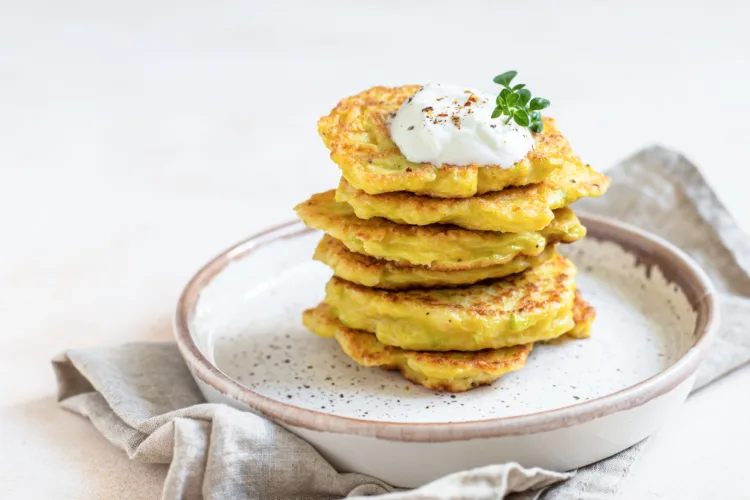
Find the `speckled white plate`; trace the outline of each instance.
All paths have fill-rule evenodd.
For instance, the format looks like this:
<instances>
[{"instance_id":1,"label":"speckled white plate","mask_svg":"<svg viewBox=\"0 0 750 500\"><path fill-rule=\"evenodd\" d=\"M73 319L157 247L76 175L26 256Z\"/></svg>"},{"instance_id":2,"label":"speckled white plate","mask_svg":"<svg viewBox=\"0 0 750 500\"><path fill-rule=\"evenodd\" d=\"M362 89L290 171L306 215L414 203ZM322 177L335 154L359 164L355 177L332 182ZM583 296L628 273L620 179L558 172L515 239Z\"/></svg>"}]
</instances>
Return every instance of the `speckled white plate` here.
<instances>
[{"instance_id":1,"label":"speckled white plate","mask_svg":"<svg viewBox=\"0 0 750 500\"><path fill-rule=\"evenodd\" d=\"M398 373L360 367L343 354L335 340L318 338L302 326L301 311L320 302L330 269L310 259L321 234L294 222L258 235L219 256L199 272L183 293L176 317L177 343L208 401L224 402L267 415L310 441L341 469L368 473L400 486L414 486L456 470L510 460L563 471L595 461L624 449L650 434L682 403L692 385L694 370L718 323L713 290L705 274L683 253L658 238L602 218L581 217L590 232L587 238L561 250L579 266L578 286L598 311L591 339L536 346L523 370L507 375L491 385L456 395L432 391L404 380Z\"/></svg>"}]
</instances>

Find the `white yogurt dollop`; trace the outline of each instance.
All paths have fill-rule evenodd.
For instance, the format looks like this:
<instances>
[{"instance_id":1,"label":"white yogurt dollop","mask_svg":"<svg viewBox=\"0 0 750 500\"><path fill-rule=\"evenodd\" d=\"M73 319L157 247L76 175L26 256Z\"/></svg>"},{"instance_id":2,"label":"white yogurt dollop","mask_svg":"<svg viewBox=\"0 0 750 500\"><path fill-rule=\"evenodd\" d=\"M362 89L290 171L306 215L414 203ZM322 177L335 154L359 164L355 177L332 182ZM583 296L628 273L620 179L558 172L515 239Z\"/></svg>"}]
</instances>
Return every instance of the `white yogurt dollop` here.
<instances>
[{"instance_id":1,"label":"white yogurt dollop","mask_svg":"<svg viewBox=\"0 0 750 500\"><path fill-rule=\"evenodd\" d=\"M524 158L533 148L534 140L529 129L518 125L511 121L508 125L504 125L505 117L490 118L495 106L495 96L463 87L435 84L427 84L404 102L389 124L391 138L408 160L417 163L427 162L438 166L444 164L463 166L475 164L480 166L495 165L508 168Z\"/></svg>"}]
</instances>

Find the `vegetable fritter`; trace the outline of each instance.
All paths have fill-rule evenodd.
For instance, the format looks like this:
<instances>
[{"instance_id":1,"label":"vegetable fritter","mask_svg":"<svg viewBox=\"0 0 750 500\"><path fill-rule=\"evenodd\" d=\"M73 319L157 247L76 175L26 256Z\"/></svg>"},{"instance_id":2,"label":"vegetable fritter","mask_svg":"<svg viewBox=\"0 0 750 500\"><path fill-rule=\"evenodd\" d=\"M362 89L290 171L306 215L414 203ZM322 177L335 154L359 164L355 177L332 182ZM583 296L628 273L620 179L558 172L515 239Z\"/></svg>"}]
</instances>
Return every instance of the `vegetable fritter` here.
<instances>
[{"instance_id":1,"label":"vegetable fritter","mask_svg":"<svg viewBox=\"0 0 750 500\"><path fill-rule=\"evenodd\" d=\"M434 165L427 163L413 163L406 159L392 140L388 128L389 115L398 110L402 103L419 89L419 84L392 88L376 87L342 100L330 113L319 120L318 131L330 153L331 158L341 169L346 180L355 187L371 194L399 191L407 191L435 197L458 198L499 190L509 186L518 186L541 182L566 162L575 157L567 141L560 132L554 119L545 117L543 132L534 135L535 145L525 158L508 169L497 166L477 166Z\"/></svg>"},{"instance_id":2,"label":"vegetable fritter","mask_svg":"<svg viewBox=\"0 0 750 500\"><path fill-rule=\"evenodd\" d=\"M323 303L303 313L303 322L312 331L322 337L336 339L345 353L359 364L368 367L377 366L390 370L399 370L406 379L431 389L455 392L462 392L481 385L488 385L505 374L523 367L532 348L531 343L510 347L469 352L453 351L442 352L412 351L382 344L372 333L349 328L336 318L329 305ZM573 315L575 323L574 329L567 335L576 336L573 332L587 329L594 316L593 308L589 305L577 294Z\"/></svg>"},{"instance_id":3,"label":"vegetable fritter","mask_svg":"<svg viewBox=\"0 0 750 500\"><path fill-rule=\"evenodd\" d=\"M306 225L322 230L342 242L352 251L406 265L423 265L435 270L462 270L506 264L519 255L534 256L541 254L547 246L558 242L569 243L584 238L586 231L570 208L563 208L556 211L554 220L542 230L518 233L508 233L466 230L456 226L435 224L424 226L411 226L398 224L383 218L359 219L348 204L334 201L334 190L311 196L309 200L298 205L295 210Z\"/></svg>"},{"instance_id":4,"label":"vegetable fritter","mask_svg":"<svg viewBox=\"0 0 750 500\"><path fill-rule=\"evenodd\" d=\"M605 193L611 180L580 162L568 162L542 183L511 188L463 199L452 199L434 198L402 192L371 195L355 188L342 178L336 193L336 199L350 204L358 217L365 219L381 217L403 224L424 225L437 223L452 224L468 229L508 232L520 232L541 230L549 224L555 216L553 210L564 207L584 197L598 197Z\"/></svg>"},{"instance_id":5,"label":"vegetable fritter","mask_svg":"<svg viewBox=\"0 0 750 500\"><path fill-rule=\"evenodd\" d=\"M324 235L315 251L314 258L332 268L336 276L364 286L388 289L426 288L468 285L489 279L496 279L520 272L549 260L555 253L555 245L548 245L540 255L533 256L519 255L508 263L471 269L451 271L434 270L426 266L403 266L383 259L379 259L351 251L340 241L328 235Z\"/></svg>"},{"instance_id":6,"label":"vegetable fritter","mask_svg":"<svg viewBox=\"0 0 750 500\"><path fill-rule=\"evenodd\" d=\"M572 262L558 254L546 262L525 272L490 282L459 288L418 289L399 291L391 291L365 287L334 277L327 283L325 301L331 307L334 315L346 326L374 333L381 343L411 350L444 351L454 350L471 351L517 345L559 337L574 328L573 308L576 288L574 280L577 272Z\"/></svg>"}]
</instances>

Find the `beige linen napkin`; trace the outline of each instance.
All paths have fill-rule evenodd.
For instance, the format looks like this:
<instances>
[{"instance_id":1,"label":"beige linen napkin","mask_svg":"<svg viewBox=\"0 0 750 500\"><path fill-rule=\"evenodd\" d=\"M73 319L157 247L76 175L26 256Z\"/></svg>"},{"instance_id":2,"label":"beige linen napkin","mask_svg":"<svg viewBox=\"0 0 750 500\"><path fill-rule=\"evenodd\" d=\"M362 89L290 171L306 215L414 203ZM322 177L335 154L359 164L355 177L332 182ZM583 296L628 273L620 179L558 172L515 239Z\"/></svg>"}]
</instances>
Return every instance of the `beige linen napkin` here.
<instances>
[{"instance_id":1,"label":"beige linen napkin","mask_svg":"<svg viewBox=\"0 0 750 500\"><path fill-rule=\"evenodd\" d=\"M68 351L53 359L61 406L89 418L96 429L133 459L151 463L171 463L162 495L164 500L205 498L216 500L255 499L328 499L374 495L381 499L402 500L451 499L591 499L612 498L642 449L639 444L606 460L566 474L521 467L517 464L500 464L452 474L413 491L396 491L382 481L359 474L337 472L307 443L282 428L258 416L221 405L206 404L173 343L153 343ZM663 236L690 254L710 275L720 293L722 324L718 338L698 374L697 389L750 360L750 341L744 322L750 315L750 239L737 227L693 165L679 154L655 146L638 154L609 171L614 183L606 197L579 202L575 208L613 217Z\"/></svg>"}]
</instances>

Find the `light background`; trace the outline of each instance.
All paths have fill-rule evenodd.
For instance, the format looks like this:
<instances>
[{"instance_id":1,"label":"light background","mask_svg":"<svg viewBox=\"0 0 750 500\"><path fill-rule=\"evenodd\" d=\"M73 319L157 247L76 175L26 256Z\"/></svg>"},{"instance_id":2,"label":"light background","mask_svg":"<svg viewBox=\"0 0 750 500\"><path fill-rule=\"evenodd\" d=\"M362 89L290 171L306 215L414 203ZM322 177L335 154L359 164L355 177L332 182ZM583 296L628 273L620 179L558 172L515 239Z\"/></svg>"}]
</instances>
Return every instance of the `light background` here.
<instances>
[{"instance_id":1,"label":"light background","mask_svg":"<svg viewBox=\"0 0 750 500\"><path fill-rule=\"evenodd\" d=\"M97 434L86 421L55 408L49 358L64 348L170 338L170 317L178 292L194 270L218 251L260 229L292 217L291 207L312 193L334 187L338 175L316 133L315 121L342 97L376 84L448 82L492 89L491 77L514 68L532 91L553 101L550 110L582 158L602 170L642 147L656 142L679 150L696 163L744 229L750 228L746 126L750 80L749 6L741 0L645 2L313 2L81 1L53 2L0 0L0 333L0 498L157 498L165 468L134 464ZM695 396L675 420L654 438L622 498L749 498L746 487L750 369L743 369Z\"/></svg>"}]
</instances>

